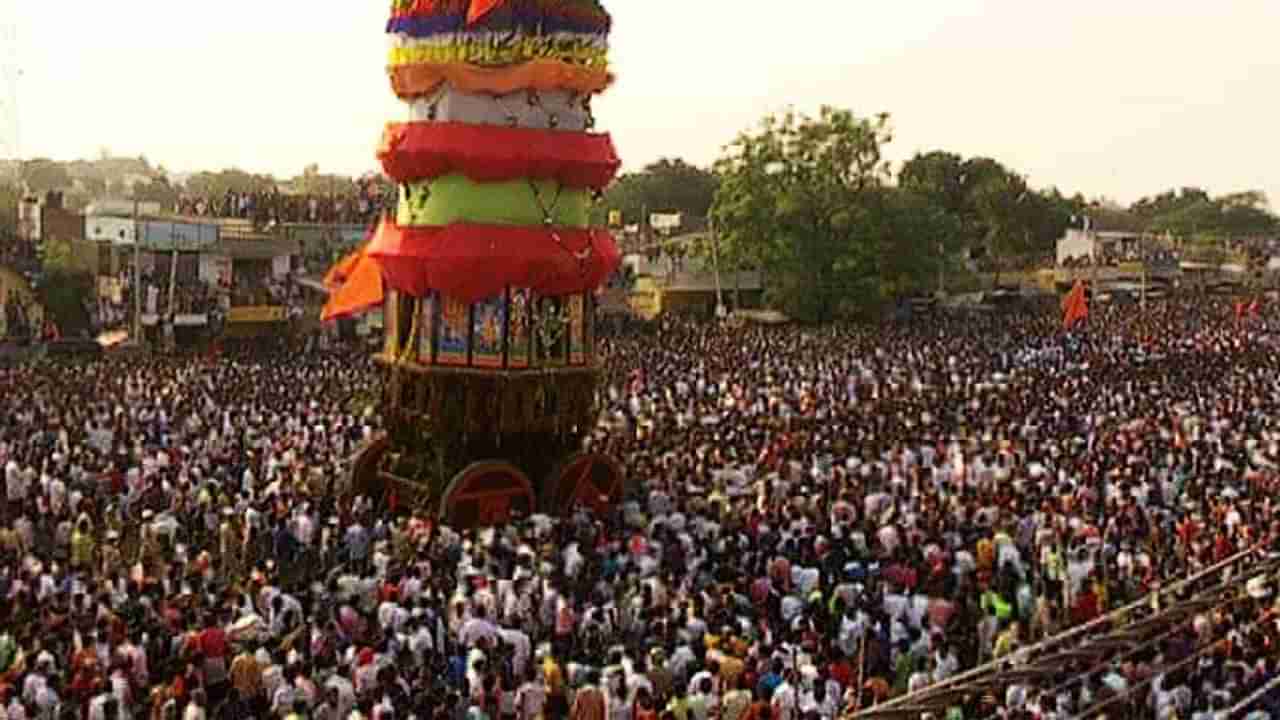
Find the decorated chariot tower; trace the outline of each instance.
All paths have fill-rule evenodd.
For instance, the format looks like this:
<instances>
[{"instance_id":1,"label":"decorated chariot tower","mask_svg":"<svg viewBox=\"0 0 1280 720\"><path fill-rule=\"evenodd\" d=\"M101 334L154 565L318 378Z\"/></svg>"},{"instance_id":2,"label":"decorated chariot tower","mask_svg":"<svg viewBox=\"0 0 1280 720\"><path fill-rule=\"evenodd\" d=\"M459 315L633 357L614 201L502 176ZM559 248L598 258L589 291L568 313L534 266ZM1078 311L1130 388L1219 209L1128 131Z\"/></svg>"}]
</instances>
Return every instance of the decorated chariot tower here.
<instances>
[{"instance_id":1,"label":"decorated chariot tower","mask_svg":"<svg viewBox=\"0 0 1280 720\"><path fill-rule=\"evenodd\" d=\"M619 497L623 469L608 456L583 452L583 437L595 426L599 370L594 332L596 292L617 268L620 255L609 232L591 226L590 208L621 165L609 135L595 131L591 100L612 82L606 57L611 18L596 0L395 0L387 29L391 40L388 70L392 89L406 106L407 120L388 124L377 155L386 174L400 186L397 213L384 219L360 253L335 270L341 296L357 274L380 276L386 341L377 359L387 371L382 408L389 431L362 451L353 468L357 486L394 494L401 503L429 503L455 525L484 525L535 512L561 512L582 502L597 506Z\"/></svg>"}]
</instances>

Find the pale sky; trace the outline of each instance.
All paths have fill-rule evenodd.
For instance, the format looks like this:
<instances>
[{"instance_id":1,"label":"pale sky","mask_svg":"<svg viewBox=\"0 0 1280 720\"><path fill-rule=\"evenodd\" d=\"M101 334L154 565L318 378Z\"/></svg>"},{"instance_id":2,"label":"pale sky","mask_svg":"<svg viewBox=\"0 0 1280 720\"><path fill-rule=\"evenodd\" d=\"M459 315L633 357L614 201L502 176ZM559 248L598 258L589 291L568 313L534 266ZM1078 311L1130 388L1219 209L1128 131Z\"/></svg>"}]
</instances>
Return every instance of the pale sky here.
<instances>
[{"instance_id":1,"label":"pale sky","mask_svg":"<svg viewBox=\"0 0 1280 720\"><path fill-rule=\"evenodd\" d=\"M1127 201L1174 186L1197 184L1215 193L1262 188L1280 206L1280 49L1280 0L898 0L892 3L857 0L616 0L605 3L616 19L611 48L618 82L597 104L599 126L611 132L628 169L666 155L709 164L735 134L787 105L811 112L824 102L867 114L891 112L896 136L888 154L897 161L931 148L993 157L1028 176L1033 184ZM325 171L356 173L375 169L373 153L383 122L403 117L384 75L386 0L324 0L302 3L279 0L0 0L0 19L17 25L16 52L0 52L0 64L17 55L21 155L66 159L95 156L101 147L123 155L142 154L178 173L232 166L289 177L314 160ZM0 153L14 146L11 124L0 124ZM12 101L0 84L0 104Z\"/></svg>"}]
</instances>

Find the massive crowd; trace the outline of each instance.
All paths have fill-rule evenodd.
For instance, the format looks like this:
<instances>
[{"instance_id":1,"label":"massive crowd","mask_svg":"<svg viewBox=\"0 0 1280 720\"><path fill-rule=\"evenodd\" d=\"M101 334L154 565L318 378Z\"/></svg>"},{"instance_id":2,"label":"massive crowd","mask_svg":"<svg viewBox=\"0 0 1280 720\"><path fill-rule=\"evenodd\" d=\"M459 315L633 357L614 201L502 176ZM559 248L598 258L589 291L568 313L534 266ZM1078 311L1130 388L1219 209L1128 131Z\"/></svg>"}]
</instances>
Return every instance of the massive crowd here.
<instances>
[{"instance_id":1,"label":"massive crowd","mask_svg":"<svg viewBox=\"0 0 1280 720\"><path fill-rule=\"evenodd\" d=\"M0 370L0 461L5 477L0 559L0 719L243 718L536 720L829 720L935 683L1106 613L1167 581L1278 537L1273 492L1280 452L1280 372L1269 314L1236 322L1227 306L1196 298L1150 302L1145 311L1096 309L1087 330L1063 334L1056 308L1020 307L996 315L915 317L909 324L871 328L730 327L673 319L604 336L603 410L593 443L620 458L636 483L629 501L606 516L529 517L483 532L461 532L342 493L346 458L379 428L376 375L366 357L338 352L174 358L109 358L88 364L40 364ZM1277 628L1269 621L1274 585L1265 577L1249 582L1241 602L1192 614L1152 651L1090 671L1069 667L1050 689L1015 678L955 700L945 717L1056 720L1079 716L1104 698L1120 699L1107 716L1209 719L1277 676Z\"/></svg>"}]
</instances>

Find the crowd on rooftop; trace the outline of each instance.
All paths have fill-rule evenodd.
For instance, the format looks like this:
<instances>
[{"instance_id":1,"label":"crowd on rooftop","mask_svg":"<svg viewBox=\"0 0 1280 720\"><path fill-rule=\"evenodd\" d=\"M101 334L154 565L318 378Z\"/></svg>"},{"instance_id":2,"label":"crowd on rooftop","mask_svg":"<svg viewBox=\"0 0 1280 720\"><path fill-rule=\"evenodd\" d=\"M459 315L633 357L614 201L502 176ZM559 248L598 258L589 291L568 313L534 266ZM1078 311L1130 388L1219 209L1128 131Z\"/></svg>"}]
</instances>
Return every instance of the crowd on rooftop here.
<instances>
[{"instance_id":1,"label":"crowd on rooftop","mask_svg":"<svg viewBox=\"0 0 1280 720\"><path fill-rule=\"evenodd\" d=\"M228 192L219 196L184 195L179 199L174 212L185 216L248 219L259 225L294 223L340 224L367 224L377 218L383 210L384 199L375 186L327 194L286 194L275 189L261 192Z\"/></svg>"}]
</instances>

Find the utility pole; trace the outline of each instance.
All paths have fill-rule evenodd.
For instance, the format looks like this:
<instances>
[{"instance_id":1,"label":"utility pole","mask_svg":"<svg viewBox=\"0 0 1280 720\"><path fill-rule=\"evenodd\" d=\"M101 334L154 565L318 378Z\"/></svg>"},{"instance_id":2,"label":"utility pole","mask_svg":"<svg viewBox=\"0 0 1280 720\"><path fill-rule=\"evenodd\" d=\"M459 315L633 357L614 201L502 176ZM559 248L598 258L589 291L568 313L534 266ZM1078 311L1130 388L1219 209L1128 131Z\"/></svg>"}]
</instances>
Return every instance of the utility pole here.
<instances>
[{"instance_id":1,"label":"utility pole","mask_svg":"<svg viewBox=\"0 0 1280 720\"><path fill-rule=\"evenodd\" d=\"M133 276L134 320L131 334L134 343L142 343L142 287L140 267L140 247L142 239L142 235L139 218L139 202L135 195L133 211L133 259L132 268Z\"/></svg>"},{"instance_id":2,"label":"utility pole","mask_svg":"<svg viewBox=\"0 0 1280 720\"><path fill-rule=\"evenodd\" d=\"M723 302L721 278L718 254L718 238L713 221L709 221L709 230L712 247L713 263L713 268L715 280L716 302L716 314L717 318L725 316L725 307Z\"/></svg>"}]
</instances>

